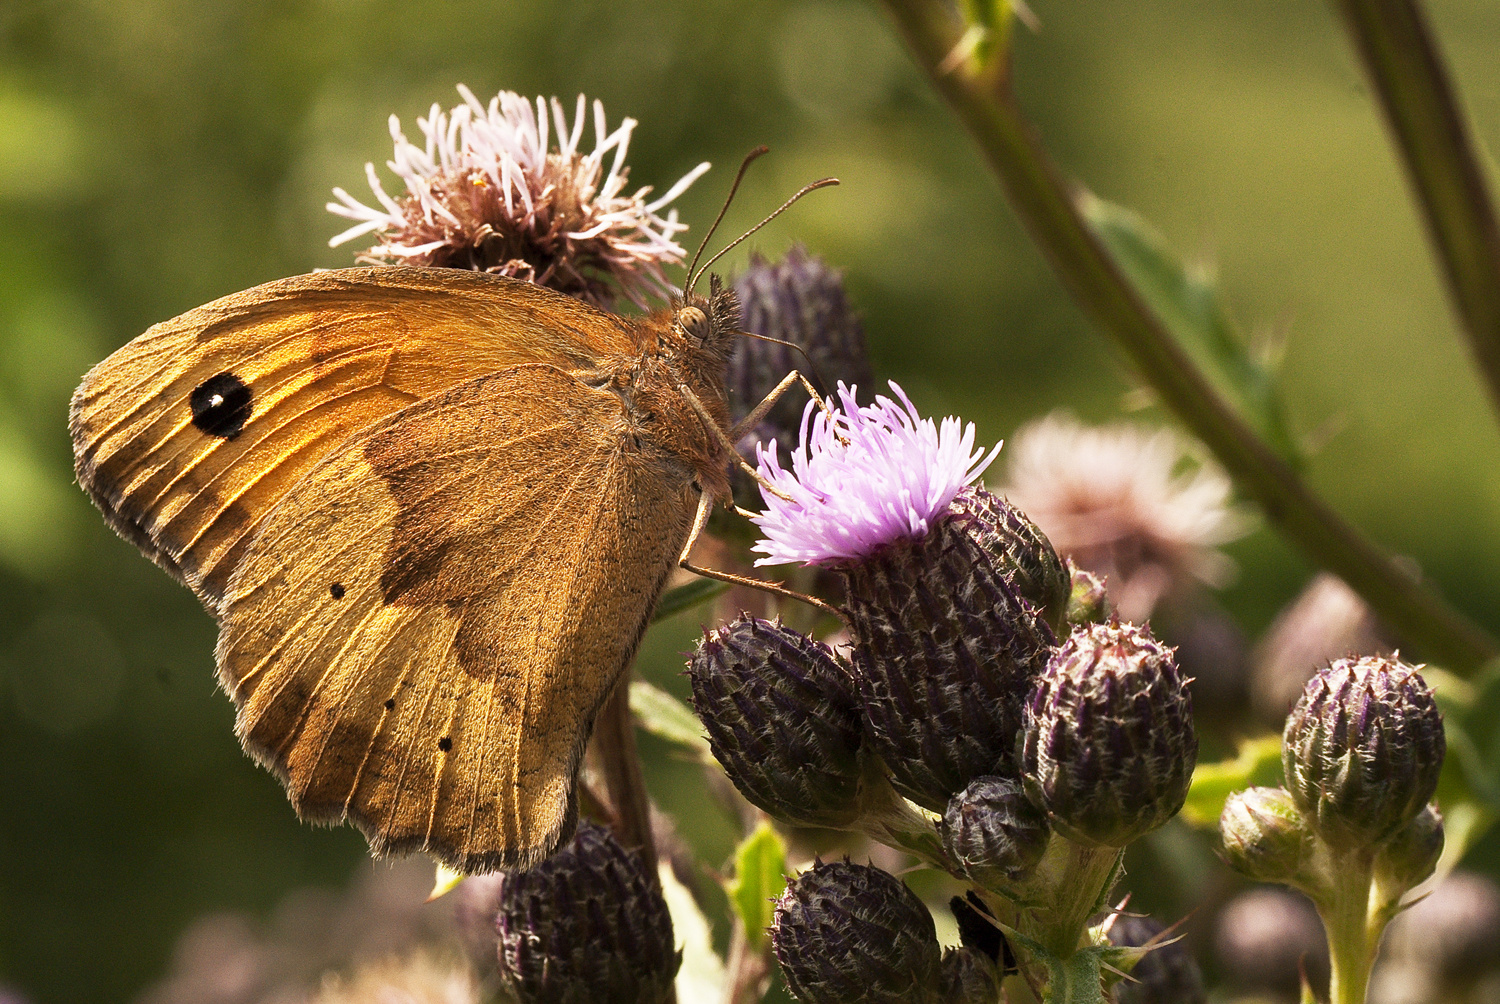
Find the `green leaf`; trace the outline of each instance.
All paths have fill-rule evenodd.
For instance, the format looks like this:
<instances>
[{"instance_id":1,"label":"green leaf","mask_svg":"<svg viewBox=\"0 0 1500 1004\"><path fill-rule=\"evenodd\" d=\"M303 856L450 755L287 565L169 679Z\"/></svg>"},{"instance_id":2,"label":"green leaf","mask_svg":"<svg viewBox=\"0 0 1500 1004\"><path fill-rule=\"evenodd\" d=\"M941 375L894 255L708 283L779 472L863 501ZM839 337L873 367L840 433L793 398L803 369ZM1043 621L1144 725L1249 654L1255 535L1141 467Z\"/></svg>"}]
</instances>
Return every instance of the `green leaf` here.
<instances>
[{"instance_id":1,"label":"green leaf","mask_svg":"<svg viewBox=\"0 0 1500 1004\"><path fill-rule=\"evenodd\" d=\"M1280 735L1270 735L1242 742L1236 758L1197 766L1181 816L1189 824L1203 828L1216 828L1226 800L1233 793L1254 786L1273 786L1282 784L1281 739Z\"/></svg>"},{"instance_id":2,"label":"green leaf","mask_svg":"<svg viewBox=\"0 0 1500 1004\"><path fill-rule=\"evenodd\" d=\"M1300 463L1303 453L1291 435L1272 367L1257 358L1231 322L1215 284L1199 270L1189 269L1150 225L1135 213L1085 192L1079 199L1079 210L1136 293L1216 387L1236 405L1241 415L1287 462Z\"/></svg>"},{"instance_id":3,"label":"green leaf","mask_svg":"<svg viewBox=\"0 0 1500 1004\"><path fill-rule=\"evenodd\" d=\"M765 947L772 918L774 901L780 897L786 886L786 850L784 842L767 821L762 823L735 849L735 877L724 885L732 907L743 923L749 945L758 952Z\"/></svg>"},{"instance_id":4,"label":"green leaf","mask_svg":"<svg viewBox=\"0 0 1500 1004\"><path fill-rule=\"evenodd\" d=\"M629 700L631 710L639 726L657 737L682 747L691 752L694 758L704 763L715 763L701 725L692 710L677 698L647 682L633 679L630 683Z\"/></svg>"},{"instance_id":5,"label":"green leaf","mask_svg":"<svg viewBox=\"0 0 1500 1004\"><path fill-rule=\"evenodd\" d=\"M688 888L678 880L669 862L663 860L659 866L659 877L672 922L672 928L682 954L682 960L674 984L679 1002L720 1000L723 995L726 978L725 964L713 948L711 926Z\"/></svg>"},{"instance_id":6,"label":"green leaf","mask_svg":"<svg viewBox=\"0 0 1500 1004\"><path fill-rule=\"evenodd\" d=\"M666 591L661 597L652 618L653 623L664 620L693 607L707 602L729 590L729 584L718 580L700 578Z\"/></svg>"},{"instance_id":7,"label":"green leaf","mask_svg":"<svg viewBox=\"0 0 1500 1004\"><path fill-rule=\"evenodd\" d=\"M1048 978L1042 993L1042 1004L1104 1004L1102 963L1112 960L1120 952L1112 946L1092 946L1081 948L1066 958L1060 958L1050 952L1039 942L1002 923L997 924L1010 942L1024 950L1032 962L1039 963L1047 970Z\"/></svg>"}]
</instances>

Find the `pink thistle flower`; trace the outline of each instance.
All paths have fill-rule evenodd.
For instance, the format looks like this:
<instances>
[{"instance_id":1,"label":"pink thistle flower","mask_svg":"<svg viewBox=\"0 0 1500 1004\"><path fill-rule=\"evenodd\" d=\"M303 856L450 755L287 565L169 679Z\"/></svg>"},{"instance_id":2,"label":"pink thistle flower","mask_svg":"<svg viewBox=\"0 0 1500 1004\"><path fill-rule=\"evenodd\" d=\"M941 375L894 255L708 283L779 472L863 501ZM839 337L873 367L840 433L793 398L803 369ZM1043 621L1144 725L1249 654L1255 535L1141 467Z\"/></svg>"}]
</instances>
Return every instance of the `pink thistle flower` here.
<instances>
[{"instance_id":1,"label":"pink thistle flower","mask_svg":"<svg viewBox=\"0 0 1500 1004\"><path fill-rule=\"evenodd\" d=\"M753 549L763 554L757 565L799 562L810 565L860 559L895 539L923 537L962 488L976 480L998 455L1000 443L987 454L975 447L975 427L950 416L939 425L921 417L902 389L892 381L891 387L899 401L878 395L874 405L859 407L853 388L838 384L839 407L826 414L810 402L803 416L798 447L791 452L791 471L781 467L776 440L757 446L758 472L790 501L762 489L766 510L753 519L764 535Z\"/></svg>"},{"instance_id":2,"label":"pink thistle flower","mask_svg":"<svg viewBox=\"0 0 1500 1004\"><path fill-rule=\"evenodd\" d=\"M389 120L395 156L386 164L407 187L399 199L387 195L371 163L365 170L378 207L368 207L337 187L327 210L357 223L329 241L332 247L373 232L381 241L359 256L363 262L463 268L519 277L605 307L620 293L643 308L648 297L667 297L674 291L663 275L663 265L681 263L686 253L673 237L687 228L673 209L664 217L658 213L710 167L705 161L656 199L647 201L651 186L626 194L629 171L624 162L635 121L627 117L614 131L608 131L602 102L593 102L594 149L584 154L580 145L586 119L586 100L580 94L571 126L559 100L534 104L512 92L502 92L485 106L463 85L458 86L465 103L445 112L435 103L426 119L417 119L425 141L421 146L408 142L395 115Z\"/></svg>"}]
</instances>

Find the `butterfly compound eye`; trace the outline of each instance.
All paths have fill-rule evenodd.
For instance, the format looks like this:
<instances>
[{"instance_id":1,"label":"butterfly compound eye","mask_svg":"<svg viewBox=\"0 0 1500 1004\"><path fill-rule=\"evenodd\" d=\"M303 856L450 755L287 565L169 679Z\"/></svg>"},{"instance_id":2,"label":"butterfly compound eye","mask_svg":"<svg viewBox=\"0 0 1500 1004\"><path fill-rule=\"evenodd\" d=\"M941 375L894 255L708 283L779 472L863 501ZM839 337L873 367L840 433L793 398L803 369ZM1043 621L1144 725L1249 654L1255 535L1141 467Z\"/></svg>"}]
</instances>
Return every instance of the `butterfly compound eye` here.
<instances>
[{"instance_id":1,"label":"butterfly compound eye","mask_svg":"<svg viewBox=\"0 0 1500 1004\"><path fill-rule=\"evenodd\" d=\"M696 306L687 306L678 312L677 318L679 326L685 333L701 342L707 339L709 331L709 323L708 318L704 311Z\"/></svg>"}]
</instances>

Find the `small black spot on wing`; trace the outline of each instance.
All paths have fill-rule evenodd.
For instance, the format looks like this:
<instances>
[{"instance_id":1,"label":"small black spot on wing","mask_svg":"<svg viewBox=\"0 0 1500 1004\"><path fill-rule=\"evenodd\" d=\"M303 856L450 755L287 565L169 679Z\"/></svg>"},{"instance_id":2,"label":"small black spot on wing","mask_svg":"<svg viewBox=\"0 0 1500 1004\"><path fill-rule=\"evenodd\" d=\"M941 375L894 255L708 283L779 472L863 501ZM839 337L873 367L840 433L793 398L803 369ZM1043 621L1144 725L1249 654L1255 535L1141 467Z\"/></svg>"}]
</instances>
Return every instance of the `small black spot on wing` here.
<instances>
[{"instance_id":1,"label":"small black spot on wing","mask_svg":"<svg viewBox=\"0 0 1500 1004\"><path fill-rule=\"evenodd\" d=\"M222 372L205 381L192 391L189 400L193 425L206 433L226 439L233 439L239 434L251 413L252 394L249 387L233 373Z\"/></svg>"},{"instance_id":2,"label":"small black spot on wing","mask_svg":"<svg viewBox=\"0 0 1500 1004\"><path fill-rule=\"evenodd\" d=\"M345 595L346 591L344 586L338 582L330 583L329 590L330 594L333 599L342 599Z\"/></svg>"},{"instance_id":3,"label":"small black spot on wing","mask_svg":"<svg viewBox=\"0 0 1500 1004\"><path fill-rule=\"evenodd\" d=\"M438 744L439 749L445 752L452 750L453 743L451 737L447 736L444 736L439 739Z\"/></svg>"},{"instance_id":4,"label":"small black spot on wing","mask_svg":"<svg viewBox=\"0 0 1500 1004\"><path fill-rule=\"evenodd\" d=\"M393 710L395 706L395 702L394 699L388 699L384 702L384 706L386 710Z\"/></svg>"}]
</instances>

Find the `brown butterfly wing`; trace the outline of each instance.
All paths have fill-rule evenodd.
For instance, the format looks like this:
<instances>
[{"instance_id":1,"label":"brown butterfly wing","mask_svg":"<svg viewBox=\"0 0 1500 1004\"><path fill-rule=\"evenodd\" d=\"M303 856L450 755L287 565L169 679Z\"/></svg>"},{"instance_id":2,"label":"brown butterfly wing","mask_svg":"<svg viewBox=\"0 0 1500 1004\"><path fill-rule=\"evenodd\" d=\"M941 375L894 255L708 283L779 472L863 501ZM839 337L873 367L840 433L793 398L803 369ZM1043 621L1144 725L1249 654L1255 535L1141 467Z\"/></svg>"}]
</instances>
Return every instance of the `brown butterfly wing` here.
<instances>
[{"instance_id":1,"label":"brown butterfly wing","mask_svg":"<svg viewBox=\"0 0 1500 1004\"><path fill-rule=\"evenodd\" d=\"M523 282L458 270L384 267L330 271L281 280L226 297L151 328L91 370L75 393L70 416L78 478L116 530L195 591L211 609L218 609L226 584L257 523L314 465L357 430L392 412L479 375L529 361L583 368L632 348L628 329L620 320L568 298Z\"/></svg>"},{"instance_id":2,"label":"brown butterfly wing","mask_svg":"<svg viewBox=\"0 0 1500 1004\"><path fill-rule=\"evenodd\" d=\"M363 430L291 490L266 520L230 583L223 610L218 653L221 679L239 706L237 729L247 749L280 776L301 816L328 821L353 819L378 853L424 850L465 871L528 866L546 856L573 828L575 773L595 715L627 666L689 529L695 499L690 472L633 435L620 399L549 366L521 366L465 383Z\"/></svg>"}]
</instances>

